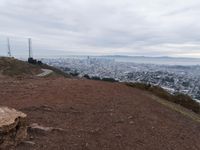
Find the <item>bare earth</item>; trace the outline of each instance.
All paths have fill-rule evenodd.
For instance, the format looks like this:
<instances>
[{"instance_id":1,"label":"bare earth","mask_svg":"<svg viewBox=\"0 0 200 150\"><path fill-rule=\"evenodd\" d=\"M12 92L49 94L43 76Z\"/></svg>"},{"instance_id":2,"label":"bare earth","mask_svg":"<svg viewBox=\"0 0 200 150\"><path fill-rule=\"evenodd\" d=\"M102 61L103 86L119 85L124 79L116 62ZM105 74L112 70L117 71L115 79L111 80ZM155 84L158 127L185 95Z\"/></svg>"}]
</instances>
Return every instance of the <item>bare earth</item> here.
<instances>
[{"instance_id":1,"label":"bare earth","mask_svg":"<svg viewBox=\"0 0 200 150\"><path fill-rule=\"evenodd\" d=\"M28 115L28 122L35 125L37 124L46 129L53 129L51 130L33 130L29 131L30 136L26 143L23 143L16 147L17 150L37 149L52 150L137 150L200 150L200 123L193 120L155 101L149 93L123 85L119 83L112 83L96 81L59 78L49 78L15 79L0 79L0 105L7 106L20 110Z\"/></svg>"}]
</instances>

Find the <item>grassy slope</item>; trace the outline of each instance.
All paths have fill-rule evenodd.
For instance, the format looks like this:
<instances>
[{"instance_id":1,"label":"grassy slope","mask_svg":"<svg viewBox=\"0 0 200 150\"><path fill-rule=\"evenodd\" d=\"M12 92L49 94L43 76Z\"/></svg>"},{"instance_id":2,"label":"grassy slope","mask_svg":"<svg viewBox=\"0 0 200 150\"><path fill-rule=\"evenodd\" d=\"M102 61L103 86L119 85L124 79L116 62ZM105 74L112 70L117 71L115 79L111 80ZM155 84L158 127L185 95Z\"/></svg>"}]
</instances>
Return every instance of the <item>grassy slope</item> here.
<instances>
[{"instance_id":1,"label":"grassy slope","mask_svg":"<svg viewBox=\"0 0 200 150\"><path fill-rule=\"evenodd\" d=\"M53 71L53 73L49 76L59 76L70 77L70 76L58 69L47 65L45 64L39 65L35 64L37 65L30 64L27 62L15 59L16 58L0 57L0 74L2 74L8 76L17 76L36 75L42 72L41 69L49 69Z\"/></svg>"},{"instance_id":2,"label":"grassy slope","mask_svg":"<svg viewBox=\"0 0 200 150\"><path fill-rule=\"evenodd\" d=\"M196 121L200 123L200 115L196 113L193 113L195 112L189 110L184 107L180 106L182 105L177 105L177 104L166 100L158 97L154 95L151 95L152 98L159 103L175 111L180 113L185 116L192 119L192 120Z\"/></svg>"},{"instance_id":3,"label":"grassy slope","mask_svg":"<svg viewBox=\"0 0 200 150\"><path fill-rule=\"evenodd\" d=\"M200 114L200 104L192 99L192 98L187 95L179 93L178 93L174 95L171 94L166 91L160 87L156 86L153 86L141 83L127 83L125 84L131 87L136 88L147 91L156 96L158 96L158 97L174 103L177 104L178 104L198 114Z\"/></svg>"},{"instance_id":4,"label":"grassy slope","mask_svg":"<svg viewBox=\"0 0 200 150\"><path fill-rule=\"evenodd\" d=\"M3 75L13 76L24 75L34 75L40 73L41 73L41 67L30 64L29 64L26 62L18 60L14 58L0 57L0 70Z\"/></svg>"},{"instance_id":5,"label":"grassy slope","mask_svg":"<svg viewBox=\"0 0 200 150\"><path fill-rule=\"evenodd\" d=\"M151 86L146 84L140 83L126 83L126 85L127 85L134 88L139 89L143 91L147 91L149 92L148 96L156 101L161 104L168 108L177 112L195 121L200 123L200 104L197 102L191 99L189 96L182 94L173 95L169 93L160 87L156 86Z\"/></svg>"}]
</instances>

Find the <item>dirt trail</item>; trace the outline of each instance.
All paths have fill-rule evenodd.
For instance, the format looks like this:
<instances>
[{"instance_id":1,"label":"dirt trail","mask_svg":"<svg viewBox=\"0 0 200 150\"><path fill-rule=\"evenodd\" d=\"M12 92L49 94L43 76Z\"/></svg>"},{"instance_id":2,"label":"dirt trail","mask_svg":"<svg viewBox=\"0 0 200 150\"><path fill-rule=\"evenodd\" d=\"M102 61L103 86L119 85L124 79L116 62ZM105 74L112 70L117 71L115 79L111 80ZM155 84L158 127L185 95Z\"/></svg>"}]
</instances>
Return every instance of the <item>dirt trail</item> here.
<instances>
[{"instance_id":1,"label":"dirt trail","mask_svg":"<svg viewBox=\"0 0 200 150\"><path fill-rule=\"evenodd\" d=\"M41 69L43 72L37 75L39 77L43 77L47 76L52 73L53 73L53 71L49 69Z\"/></svg>"},{"instance_id":2,"label":"dirt trail","mask_svg":"<svg viewBox=\"0 0 200 150\"><path fill-rule=\"evenodd\" d=\"M20 145L15 149L21 150L32 149L44 149L53 150L57 149L84 150L159 150L167 150L171 149L180 150L199 150L200 146L199 142L200 136L200 123L199 123L164 105L156 101L149 93L123 85L119 83L111 83L98 81L57 78L38 78L34 79L14 80L12 79L0 80L0 105L10 106L20 110L28 115L28 122L31 124L36 123L41 126L63 130L53 130L48 132L38 131L30 131L30 137L29 141Z\"/></svg>"}]
</instances>

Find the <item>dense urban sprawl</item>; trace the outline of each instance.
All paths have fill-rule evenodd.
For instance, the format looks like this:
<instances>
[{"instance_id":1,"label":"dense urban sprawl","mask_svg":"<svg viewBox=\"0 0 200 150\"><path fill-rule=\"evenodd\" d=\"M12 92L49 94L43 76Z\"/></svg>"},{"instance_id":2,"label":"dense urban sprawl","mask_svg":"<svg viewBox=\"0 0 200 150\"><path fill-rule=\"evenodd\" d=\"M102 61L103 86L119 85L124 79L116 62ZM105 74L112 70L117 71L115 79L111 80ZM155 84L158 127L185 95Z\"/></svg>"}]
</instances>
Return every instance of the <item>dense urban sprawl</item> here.
<instances>
[{"instance_id":1,"label":"dense urban sprawl","mask_svg":"<svg viewBox=\"0 0 200 150\"><path fill-rule=\"evenodd\" d=\"M85 58L78 58L46 59L42 60L48 64L59 68L68 73L76 74L83 78L84 75L88 75L90 77L108 78L112 78L121 82L138 82L147 83L155 85L158 85L172 93L179 92L190 95L195 99L200 100L200 65L188 66L166 65L144 64L140 64L129 62L118 62L113 59L101 58L92 58L89 57Z\"/></svg>"}]
</instances>

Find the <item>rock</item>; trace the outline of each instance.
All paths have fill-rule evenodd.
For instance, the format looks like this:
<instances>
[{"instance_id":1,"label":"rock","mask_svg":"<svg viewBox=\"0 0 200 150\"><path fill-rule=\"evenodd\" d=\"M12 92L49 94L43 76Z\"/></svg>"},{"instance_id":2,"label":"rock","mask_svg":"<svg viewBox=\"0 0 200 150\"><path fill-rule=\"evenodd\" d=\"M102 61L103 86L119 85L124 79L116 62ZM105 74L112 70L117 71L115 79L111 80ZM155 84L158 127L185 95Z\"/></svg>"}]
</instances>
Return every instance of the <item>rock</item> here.
<instances>
[{"instance_id":1,"label":"rock","mask_svg":"<svg viewBox=\"0 0 200 150\"><path fill-rule=\"evenodd\" d=\"M97 129L93 129L89 131L89 133L94 134L98 134L99 133L101 129L99 128L95 128Z\"/></svg>"},{"instance_id":2,"label":"rock","mask_svg":"<svg viewBox=\"0 0 200 150\"><path fill-rule=\"evenodd\" d=\"M23 144L31 145L35 145L35 142L31 141L23 141Z\"/></svg>"},{"instance_id":3,"label":"rock","mask_svg":"<svg viewBox=\"0 0 200 150\"><path fill-rule=\"evenodd\" d=\"M45 132L52 131L53 128L51 127L45 127L40 125L36 123L32 123L29 127L28 129L31 131L39 131L40 132L44 131Z\"/></svg>"},{"instance_id":4,"label":"rock","mask_svg":"<svg viewBox=\"0 0 200 150\"><path fill-rule=\"evenodd\" d=\"M26 118L27 117L26 114L25 114L14 109L13 109L6 107L0 107L0 149L3 149L8 147L15 146L21 142L27 137L27 133Z\"/></svg>"},{"instance_id":5,"label":"rock","mask_svg":"<svg viewBox=\"0 0 200 150\"><path fill-rule=\"evenodd\" d=\"M61 128L47 127L42 126L36 123L33 123L28 127L28 131L32 133L42 133L56 131L64 132L67 131Z\"/></svg>"},{"instance_id":6,"label":"rock","mask_svg":"<svg viewBox=\"0 0 200 150\"><path fill-rule=\"evenodd\" d=\"M134 117L132 116L128 116L128 119L132 119Z\"/></svg>"},{"instance_id":7,"label":"rock","mask_svg":"<svg viewBox=\"0 0 200 150\"><path fill-rule=\"evenodd\" d=\"M120 119L115 122L117 123L124 123L124 119Z\"/></svg>"},{"instance_id":8,"label":"rock","mask_svg":"<svg viewBox=\"0 0 200 150\"><path fill-rule=\"evenodd\" d=\"M132 124L130 125L134 124L134 121L130 121L129 124Z\"/></svg>"},{"instance_id":9,"label":"rock","mask_svg":"<svg viewBox=\"0 0 200 150\"><path fill-rule=\"evenodd\" d=\"M116 132L115 137L121 138L123 136L119 133L117 133Z\"/></svg>"}]
</instances>

